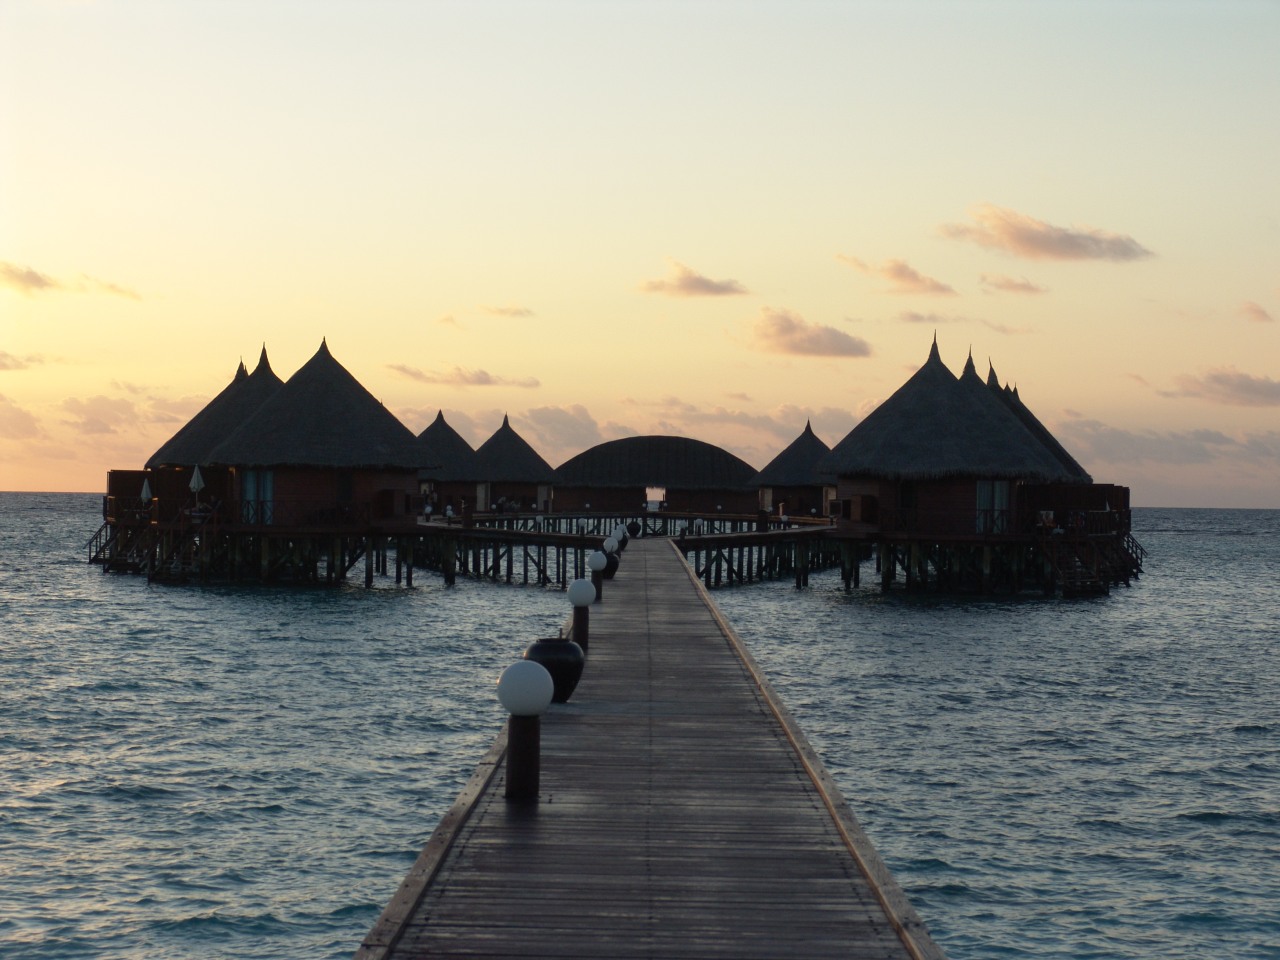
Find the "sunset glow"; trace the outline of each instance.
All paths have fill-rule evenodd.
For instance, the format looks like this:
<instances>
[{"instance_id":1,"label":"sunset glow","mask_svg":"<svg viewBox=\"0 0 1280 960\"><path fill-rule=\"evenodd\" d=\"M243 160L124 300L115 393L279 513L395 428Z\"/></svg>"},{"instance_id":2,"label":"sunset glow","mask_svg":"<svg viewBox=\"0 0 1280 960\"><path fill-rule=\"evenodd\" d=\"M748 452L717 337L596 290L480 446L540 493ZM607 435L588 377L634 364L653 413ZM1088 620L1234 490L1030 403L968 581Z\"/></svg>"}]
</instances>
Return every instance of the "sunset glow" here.
<instances>
[{"instance_id":1,"label":"sunset glow","mask_svg":"<svg viewBox=\"0 0 1280 960\"><path fill-rule=\"evenodd\" d=\"M1098 481L1131 485L1135 506L1280 506L1280 63L1280 6L1268 0L1154 3L757 2L195 3L13 0L0 8L0 490L101 491L108 468L137 468L265 346L273 368L285 380L326 340L335 358L417 434L439 411L475 447L509 421L553 466L605 439L668 433L714 442L760 468L811 424L832 445L924 363L935 334L943 360L957 374L971 351L983 377L990 364Z\"/></svg>"}]
</instances>

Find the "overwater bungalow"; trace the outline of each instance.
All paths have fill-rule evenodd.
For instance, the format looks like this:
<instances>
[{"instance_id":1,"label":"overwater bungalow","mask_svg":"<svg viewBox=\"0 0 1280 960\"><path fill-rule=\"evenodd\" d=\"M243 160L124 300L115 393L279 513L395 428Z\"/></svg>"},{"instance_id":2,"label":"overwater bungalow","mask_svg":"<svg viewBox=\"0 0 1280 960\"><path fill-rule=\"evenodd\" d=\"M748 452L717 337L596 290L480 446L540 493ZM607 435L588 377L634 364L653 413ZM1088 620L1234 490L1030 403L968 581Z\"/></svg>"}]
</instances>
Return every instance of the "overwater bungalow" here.
<instances>
[{"instance_id":1,"label":"overwater bungalow","mask_svg":"<svg viewBox=\"0 0 1280 960\"><path fill-rule=\"evenodd\" d=\"M748 463L713 444L685 437L652 435L623 438L599 444L564 462L557 470L557 507L567 511L587 510L624 513L659 509L685 513L753 513L756 509L755 470Z\"/></svg>"},{"instance_id":2,"label":"overwater bungalow","mask_svg":"<svg viewBox=\"0 0 1280 960\"><path fill-rule=\"evenodd\" d=\"M504 415L503 422L496 432L477 449L475 462L477 471L475 491L475 509L481 511L517 512L528 511L550 511L553 507L555 471L510 425L508 416Z\"/></svg>"},{"instance_id":3,"label":"overwater bungalow","mask_svg":"<svg viewBox=\"0 0 1280 960\"><path fill-rule=\"evenodd\" d=\"M812 517L826 516L834 503L837 507L835 475L819 466L830 452L830 448L812 430L811 423L807 421L803 432L762 469L752 481L759 491L759 509L779 516Z\"/></svg>"},{"instance_id":4,"label":"overwater bungalow","mask_svg":"<svg viewBox=\"0 0 1280 960\"><path fill-rule=\"evenodd\" d=\"M439 411L434 421L417 436L422 450L422 467L419 472L420 491L429 516L461 516L465 505L474 505L476 501L476 488L480 473L476 452L444 418L443 411Z\"/></svg>"},{"instance_id":5,"label":"overwater bungalow","mask_svg":"<svg viewBox=\"0 0 1280 960\"><path fill-rule=\"evenodd\" d=\"M1127 488L1096 483L1011 392L994 389L977 374L971 356L958 379L942 363L935 340L926 362L908 381L841 440L821 464L836 475L840 536L878 544L880 569L886 585L901 572L911 586L935 585L943 589L1020 589L1034 584L1076 592L1103 591L1140 570L1141 549L1130 535Z\"/></svg>"},{"instance_id":6,"label":"overwater bungalow","mask_svg":"<svg viewBox=\"0 0 1280 960\"><path fill-rule=\"evenodd\" d=\"M334 359L323 341L315 355L282 385L271 372L264 353L255 374L237 379L153 456L146 476L147 522L144 534L123 547L109 517L95 556L109 568L144 569L155 579L183 579L192 576L226 579L339 580L360 557L372 555L388 537L409 531L416 520L421 452L415 437Z\"/></svg>"}]
</instances>

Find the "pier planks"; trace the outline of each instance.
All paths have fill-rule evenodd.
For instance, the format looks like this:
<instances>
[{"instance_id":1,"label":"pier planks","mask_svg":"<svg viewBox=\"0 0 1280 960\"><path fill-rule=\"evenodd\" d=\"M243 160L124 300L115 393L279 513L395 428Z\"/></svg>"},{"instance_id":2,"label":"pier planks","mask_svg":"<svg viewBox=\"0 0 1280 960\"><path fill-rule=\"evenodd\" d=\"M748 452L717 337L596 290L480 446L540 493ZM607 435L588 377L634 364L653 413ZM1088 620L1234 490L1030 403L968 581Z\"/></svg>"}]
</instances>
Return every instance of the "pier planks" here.
<instances>
[{"instance_id":1,"label":"pier planks","mask_svg":"<svg viewBox=\"0 0 1280 960\"><path fill-rule=\"evenodd\" d=\"M603 602L591 606L591 653L582 681L570 703L556 706L543 718L541 792L537 805L510 804L503 798L502 738L479 767L356 956L362 960L432 957L589 958L934 958L942 956L861 830L805 740L668 542L640 539L627 546L617 578L606 583Z\"/></svg>"}]
</instances>

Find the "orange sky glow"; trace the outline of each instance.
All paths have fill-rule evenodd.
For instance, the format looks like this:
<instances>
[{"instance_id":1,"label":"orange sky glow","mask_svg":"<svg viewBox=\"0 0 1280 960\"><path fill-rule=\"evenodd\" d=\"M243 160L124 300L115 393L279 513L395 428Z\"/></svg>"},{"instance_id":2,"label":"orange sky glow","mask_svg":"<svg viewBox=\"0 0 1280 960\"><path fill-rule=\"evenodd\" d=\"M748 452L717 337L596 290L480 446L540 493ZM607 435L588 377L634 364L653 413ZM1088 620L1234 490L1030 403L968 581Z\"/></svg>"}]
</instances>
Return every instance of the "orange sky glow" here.
<instances>
[{"instance_id":1,"label":"orange sky glow","mask_svg":"<svg viewBox=\"0 0 1280 960\"><path fill-rule=\"evenodd\" d=\"M103 491L108 468L137 468L265 346L275 371L286 380L326 338L333 355L416 434L440 411L474 447L496 430L504 417L554 466L598 442L636 434L675 434L711 441L761 468L810 422L833 445L924 362L936 334L943 361L957 374L971 351L982 375L992 365L1098 481L1130 485L1135 506L1280 507L1280 123L1280 6L1268 0L1154 3L751 2L181 3L10 0L0 13L0 490Z\"/></svg>"}]
</instances>

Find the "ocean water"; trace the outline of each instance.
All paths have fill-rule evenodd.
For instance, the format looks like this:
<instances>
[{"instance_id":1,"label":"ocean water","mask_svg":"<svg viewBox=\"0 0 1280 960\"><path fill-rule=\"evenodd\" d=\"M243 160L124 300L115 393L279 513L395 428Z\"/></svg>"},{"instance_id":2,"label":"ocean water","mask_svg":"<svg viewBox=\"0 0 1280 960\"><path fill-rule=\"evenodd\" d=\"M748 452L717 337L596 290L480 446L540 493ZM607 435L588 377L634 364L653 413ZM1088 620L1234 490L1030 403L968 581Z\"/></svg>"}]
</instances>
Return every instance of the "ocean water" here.
<instances>
[{"instance_id":1,"label":"ocean water","mask_svg":"<svg viewBox=\"0 0 1280 960\"><path fill-rule=\"evenodd\" d=\"M491 683L531 639L556 631L569 612L559 591L460 582L452 589L421 571L413 588L280 589L148 586L141 577L102 575L81 547L97 527L98 496L0 494L0 956L7 958L349 958L503 721ZM952 600L843 590L835 574L816 575L805 592L783 582L717 591L715 595L818 748L858 817L949 957L1280 957L1280 511L1137 511L1136 534L1151 552L1142 581L1097 600Z\"/></svg>"},{"instance_id":2,"label":"ocean water","mask_svg":"<svg viewBox=\"0 0 1280 960\"><path fill-rule=\"evenodd\" d=\"M23 958L350 958L505 719L494 693L496 676L536 637L554 635L572 610L562 592L459 581L452 589L422 572L411 591L385 580L335 589L149 586L143 577L102 574L82 547L100 522L100 496L0 494L0 958Z\"/></svg>"},{"instance_id":3,"label":"ocean water","mask_svg":"<svg viewBox=\"0 0 1280 960\"><path fill-rule=\"evenodd\" d=\"M960 600L883 594L873 587L845 594L837 574L814 577L807 593L779 584L714 594L823 758L864 827L938 941L952 958L1280 958L1280 511L1136 510L1135 535L1150 552L1141 581L1097 599Z\"/></svg>"}]
</instances>

